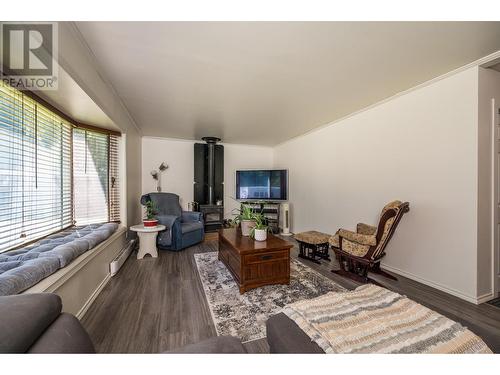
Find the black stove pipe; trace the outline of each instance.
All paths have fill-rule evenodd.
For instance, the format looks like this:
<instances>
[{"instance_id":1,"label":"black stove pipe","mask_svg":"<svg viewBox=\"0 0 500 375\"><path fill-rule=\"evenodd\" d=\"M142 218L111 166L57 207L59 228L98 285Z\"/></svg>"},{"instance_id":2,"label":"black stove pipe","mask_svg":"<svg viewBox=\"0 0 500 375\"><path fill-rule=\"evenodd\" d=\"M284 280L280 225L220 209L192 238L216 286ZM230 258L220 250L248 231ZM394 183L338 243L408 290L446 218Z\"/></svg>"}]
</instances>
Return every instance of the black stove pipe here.
<instances>
[{"instance_id":1,"label":"black stove pipe","mask_svg":"<svg viewBox=\"0 0 500 375\"><path fill-rule=\"evenodd\" d=\"M208 205L215 205L214 198L215 173L215 144L222 139L215 137L203 137L202 139L207 143L208 147L208 179L207 177L208 185Z\"/></svg>"}]
</instances>

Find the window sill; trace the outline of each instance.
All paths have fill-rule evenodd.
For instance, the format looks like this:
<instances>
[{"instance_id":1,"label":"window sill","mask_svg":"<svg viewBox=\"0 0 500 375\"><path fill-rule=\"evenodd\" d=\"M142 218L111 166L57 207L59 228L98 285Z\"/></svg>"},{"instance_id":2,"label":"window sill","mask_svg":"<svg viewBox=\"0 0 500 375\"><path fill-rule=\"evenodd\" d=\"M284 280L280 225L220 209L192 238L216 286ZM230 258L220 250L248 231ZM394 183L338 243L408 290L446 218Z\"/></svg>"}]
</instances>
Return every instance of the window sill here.
<instances>
[{"instance_id":1,"label":"window sill","mask_svg":"<svg viewBox=\"0 0 500 375\"><path fill-rule=\"evenodd\" d=\"M70 264L44 279L22 293L42 293L47 292L59 294L63 300L63 310L71 313L81 318L95 298L110 278L109 264L114 258L124 247L126 242L125 237L127 230L124 226L119 226L115 232L107 239L92 249L81 255L70 263Z\"/></svg>"}]
</instances>

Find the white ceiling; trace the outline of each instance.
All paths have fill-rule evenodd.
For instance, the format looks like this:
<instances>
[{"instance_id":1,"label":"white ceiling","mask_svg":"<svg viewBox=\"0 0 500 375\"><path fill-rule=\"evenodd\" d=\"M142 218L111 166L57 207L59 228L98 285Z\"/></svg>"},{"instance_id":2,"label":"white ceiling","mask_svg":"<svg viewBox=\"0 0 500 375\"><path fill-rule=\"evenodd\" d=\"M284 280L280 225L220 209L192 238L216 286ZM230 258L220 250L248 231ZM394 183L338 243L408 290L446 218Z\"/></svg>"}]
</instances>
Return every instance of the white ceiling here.
<instances>
[{"instance_id":1,"label":"white ceiling","mask_svg":"<svg viewBox=\"0 0 500 375\"><path fill-rule=\"evenodd\" d=\"M66 71L59 67L58 74L58 90L41 90L36 92L36 94L80 123L120 131L120 129L85 92L73 79Z\"/></svg>"},{"instance_id":2,"label":"white ceiling","mask_svg":"<svg viewBox=\"0 0 500 375\"><path fill-rule=\"evenodd\" d=\"M274 145L330 122L494 52L500 50L500 22L314 22L76 22L77 26L95 56L101 71L110 81L144 135L191 139L199 139L203 136L217 136L229 143Z\"/></svg>"}]
</instances>

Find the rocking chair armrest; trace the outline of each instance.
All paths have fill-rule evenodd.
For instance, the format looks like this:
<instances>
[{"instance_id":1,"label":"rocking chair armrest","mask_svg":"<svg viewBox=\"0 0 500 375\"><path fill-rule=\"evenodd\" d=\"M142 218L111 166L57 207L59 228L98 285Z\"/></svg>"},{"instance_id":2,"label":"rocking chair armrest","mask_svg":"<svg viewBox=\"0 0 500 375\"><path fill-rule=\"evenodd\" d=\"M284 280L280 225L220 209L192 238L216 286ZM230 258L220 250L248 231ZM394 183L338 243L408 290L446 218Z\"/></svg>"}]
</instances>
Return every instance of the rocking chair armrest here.
<instances>
[{"instance_id":1,"label":"rocking chair armrest","mask_svg":"<svg viewBox=\"0 0 500 375\"><path fill-rule=\"evenodd\" d=\"M373 235L362 234L347 230L343 229L340 229L338 235L339 233L339 237L344 238L352 242L354 242L363 245L374 246L377 244L376 237L377 236Z\"/></svg>"},{"instance_id":2,"label":"rocking chair armrest","mask_svg":"<svg viewBox=\"0 0 500 375\"><path fill-rule=\"evenodd\" d=\"M363 223L358 223L357 226L357 233L365 235L375 235L377 230L377 227Z\"/></svg>"}]
</instances>

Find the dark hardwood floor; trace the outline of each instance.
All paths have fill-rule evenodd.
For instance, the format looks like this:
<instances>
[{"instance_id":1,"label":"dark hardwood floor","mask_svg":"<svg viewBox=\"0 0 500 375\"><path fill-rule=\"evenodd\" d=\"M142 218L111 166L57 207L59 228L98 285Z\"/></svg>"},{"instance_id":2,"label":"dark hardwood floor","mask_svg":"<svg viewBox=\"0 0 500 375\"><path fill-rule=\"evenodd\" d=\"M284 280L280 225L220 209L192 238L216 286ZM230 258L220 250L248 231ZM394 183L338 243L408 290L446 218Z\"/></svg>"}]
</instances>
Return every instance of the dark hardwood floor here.
<instances>
[{"instance_id":1,"label":"dark hardwood floor","mask_svg":"<svg viewBox=\"0 0 500 375\"><path fill-rule=\"evenodd\" d=\"M89 333L99 353L157 353L166 351L216 335L216 333L195 264L193 254L217 250L217 241L209 241L178 252L159 251L159 257L155 259L148 257L141 260L136 260L136 253L132 254L117 275L111 279L89 309L81 321ZM396 292L406 295L410 298L452 319L460 318L500 335L500 309L487 304L477 306L425 285L400 276L396 282L377 275L371 275L380 284ZM331 279L349 289L353 289L360 284L330 272L332 268L338 268L335 261L323 263L320 265L297 258L298 250L296 246L292 249L292 256ZM244 344L250 353L267 353L269 349L266 340L262 339Z\"/></svg>"}]
</instances>

